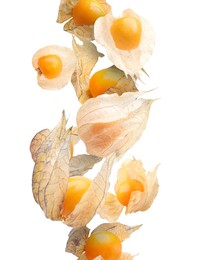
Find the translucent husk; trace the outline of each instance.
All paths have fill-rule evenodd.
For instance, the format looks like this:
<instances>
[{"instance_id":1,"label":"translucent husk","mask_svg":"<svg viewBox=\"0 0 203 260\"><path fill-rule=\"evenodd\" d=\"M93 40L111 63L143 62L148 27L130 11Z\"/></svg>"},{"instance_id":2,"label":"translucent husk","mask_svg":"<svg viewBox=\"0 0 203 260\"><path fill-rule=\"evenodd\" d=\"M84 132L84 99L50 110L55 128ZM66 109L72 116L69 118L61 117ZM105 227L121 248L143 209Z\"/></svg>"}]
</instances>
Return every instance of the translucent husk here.
<instances>
[{"instance_id":1,"label":"translucent husk","mask_svg":"<svg viewBox=\"0 0 203 260\"><path fill-rule=\"evenodd\" d=\"M94 30L95 40L100 44L105 47L108 56L111 61L115 66L124 71L126 75L130 75L133 79L135 75L139 78L139 73L149 59L153 51L154 46L155 42L155 35L150 23L130 9L126 9L123 13L122 17L134 17L140 21L142 25L142 32L141 39L140 43L138 47L134 49L129 51L121 50L116 47L110 31L110 28L113 22L116 18L115 19L110 11L106 16L102 17L95 22Z\"/></svg>"},{"instance_id":2,"label":"translucent husk","mask_svg":"<svg viewBox=\"0 0 203 260\"><path fill-rule=\"evenodd\" d=\"M88 100L82 105L77 114L78 135L85 144L88 153L94 155L101 157L105 157L114 152L119 156L121 156L139 140L146 126L151 105L153 100L140 98L140 92L129 92L119 96L116 94L109 95L105 94Z\"/></svg>"}]
</instances>

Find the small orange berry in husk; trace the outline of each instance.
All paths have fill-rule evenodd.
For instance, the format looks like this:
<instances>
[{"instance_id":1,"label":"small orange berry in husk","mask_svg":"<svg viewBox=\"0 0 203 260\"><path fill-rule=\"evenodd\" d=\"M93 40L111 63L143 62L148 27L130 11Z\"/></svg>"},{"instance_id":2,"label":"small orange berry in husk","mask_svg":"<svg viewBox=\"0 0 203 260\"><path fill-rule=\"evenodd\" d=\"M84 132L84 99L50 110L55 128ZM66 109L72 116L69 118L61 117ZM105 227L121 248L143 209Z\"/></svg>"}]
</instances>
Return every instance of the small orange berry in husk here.
<instances>
[{"instance_id":1,"label":"small orange berry in husk","mask_svg":"<svg viewBox=\"0 0 203 260\"><path fill-rule=\"evenodd\" d=\"M102 4L99 1L95 0L79 0L78 2L73 9L73 20L76 25L76 26L83 25L93 25L98 18L107 14L106 10Z\"/></svg>"},{"instance_id":2,"label":"small orange berry in husk","mask_svg":"<svg viewBox=\"0 0 203 260\"><path fill-rule=\"evenodd\" d=\"M50 55L43 56L39 58L38 63L38 69L39 73L43 74L47 79L53 79L59 76L62 70L63 65L61 60L59 56L54 54L48 54Z\"/></svg>"},{"instance_id":3,"label":"small orange berry in husk","mask_svg":"<svg viewBox=\"0 0 203 260\"><path fill-rule=\"evenodd\" d=\"M68 180L68 188L65 197L62 210L61 212L61 216L66 219L73 210L80 201L85 192L87 191L91 183L91 180L83 176L73 176L75 177L70 177Z\"/></svg>"},{"instance_id":4,"label":"small orange berry in husk","mask_svg":"<svg viewBox=\"0 0 203 260\"><path fill-rule=\"evenodd\" d=\"M115 20L112 24L110 28L110 31L115 44L117 48L123 50L127 50L129 51L134 49L138 47L140 43L142 31L142 26L140 20L135 18L136 17L127 17L127 16Z\"/></svg>"},{"instance_id":5,"label":"small orange berry in husk","mask_svg":"<svg viewBox=\"0 0 203 260\"><path fill-rule=\"evenodd\" d=\"M130 200L131 193L134 191L138 191L142 192L144 191L144 187L142 183L139 181L135 179L129 179L119 184L116 190L116 195L119 201L122 205L127 206Z\"/></svg>"},{"instance_id":6,"label":"small orange berry in husk","mask_svg":"<svg viewBox=\"0 0 203 260\"><path fill-rule=\"evenodd\" d=\"M119 260L121 256L122 252L122 245L120 239L116 235L111 232L107 231L100 231L96 232L93 232L87 240L86 242L85 249L86 256L87 260L92 260L96 258L97 256L101 256L103 260Z\"/></svg>"},{"instance_id":7,"label":"small orange berry in husk","mask_svg":"<svg viewBox=\"0 0 203 260\"><path fill-rule=\"evenodd\" d=\"M114 67L110 67L110 68L103 69L99 71L96 72L90 79L89 84L90 92L93 97L95 97L102 94L108 89L111 87L114 87L118 81L118 80L124 76L124 73L120 70Z\"/></svg>"}]
</instances>

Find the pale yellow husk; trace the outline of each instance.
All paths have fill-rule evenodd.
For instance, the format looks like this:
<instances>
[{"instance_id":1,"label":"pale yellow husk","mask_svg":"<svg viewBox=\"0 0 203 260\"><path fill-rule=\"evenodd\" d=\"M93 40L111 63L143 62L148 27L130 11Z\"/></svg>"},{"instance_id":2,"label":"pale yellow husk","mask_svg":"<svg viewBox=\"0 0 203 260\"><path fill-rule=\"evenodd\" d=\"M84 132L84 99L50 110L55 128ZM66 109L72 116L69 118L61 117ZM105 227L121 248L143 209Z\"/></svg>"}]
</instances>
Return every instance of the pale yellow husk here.
<instances>
[{"instance_id":1,"label":"pale yellow husk","mask_svg":"<svg viewBox=\"0 0 203 260\"><path fill-rule=\"evenodd\" d=\"M90 98L91 98L91 95L89 89L89 80L90 74L95 65L100 57L102 57L102 54L98 52L96 46L92 43L83 39L82 44L78 44L75 39L74 37L73 39L73 49L77 58L77 62L75 71L72 76L71 81L75 90L77 96L79 101L83 103Z\"/></svg>"},{"instance_id":2,"label":"pale yellow husk","mask_svg":"<svg viewBox=\"0 0 203 260\"><path fill-rule=\"evenodd\" d=\"M70 151L70 130L66 130L66 119L64 114L59 124L52 130L48 136L42 143L38 150L37 155L35 160L35 164L33 172L32 185L33 195L36 201L40 206L44 212L47 218L54 220L60 220L60 213L66 191L68 186L69 170L69 157L68 155Z\"/></svg>"},{"instance_id":3,"label":"pale yellow husk","mask_svg":"<svg viewBox=\"0 0 203 260\"><path fill-rule=\"evenodd\" d=\"M118 172L117 181L115 187L115 191L118 191L117 190L122 183L123 182L130 179L134 179L140 181L144 187L144 191L136 191L132 192L130 198L129 203L126 208L126 214L130 213L134 213L138 211L144 211L148 209L152 204L158 192L159 185L156 173L158 166L155 167L152 171L148 171L148 172L145 170L141 161L135 159L131 160L127 159L122 165Z\"/></svg>"},{"instance_id":4,"label":"pale yellow husk","mask_svg":"<svg viewBox=\"0 0 203 260\"><path fill-rule=\"evenodd\" d=\"M140 98L140 93L136 92L132 93L128 92L120 96L116 94L109 95L105 94L89 100L82 105L77 114L78 135L85 144L88 153L94 155L101 157L105 157L114 152L119 156L122 155L138 141L142 134L146 126L151 105L154 100Z\"/></svg>"},{"instance_id":5,"label":"pale yellow husk","mask_svg":"<svg viewBox=\"0 0 203 260\"><path fill-rule=\"evenodd\" d=\"M123 12L122 17L134 17L137 19L139 19L142 25L142 32L141 39L140 43L138 47L134 49L129 51L121 50L116 47L110 31L110 28L114 20L118 19L114 17L111 12L105 16L98 19L95 23L94 30L95 40L100 44L105 47L108 56L111 61L115 66L124 71L126 75L130 75L133 79L135 75L138 77L140 71L151 56L154 48L155 42L155 35L152 26L145 19L138 15L131 9L128 9Z\"/></svg>"}]
</instances>

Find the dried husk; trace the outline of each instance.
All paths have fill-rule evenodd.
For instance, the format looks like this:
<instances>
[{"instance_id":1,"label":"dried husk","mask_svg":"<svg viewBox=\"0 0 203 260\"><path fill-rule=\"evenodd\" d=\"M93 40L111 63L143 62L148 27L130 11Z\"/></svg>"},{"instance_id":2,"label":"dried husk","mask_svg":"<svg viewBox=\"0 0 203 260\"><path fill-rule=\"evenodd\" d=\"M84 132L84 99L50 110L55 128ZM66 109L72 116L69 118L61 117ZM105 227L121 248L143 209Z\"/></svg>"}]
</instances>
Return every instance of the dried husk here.
<instances>
[{"instance_id":1,"label":"dried husk","mask_svg":"<svg viewBox=\"0 0 203 260\"><path fill-rule=\"evenodd\" d=\"M139 46L135 49L129 51L121 50L116 47L113 39L111 35L110 28L113 22L116 18L115 19L110 11L106 16L97 19L95 23L94 30L95 40L100 44L105 47L108 56L111 61L115 66L124 71L126 75L130 75L133 79L135 74L139 78L139 73L152 54L155 42L155 35L153 30L150 24L143 18L135 13L132 9L128 9L123 12L122 17L126 16L130 17L134 17L140 20L142 25L142 33L141 40Z\"/></svg>"},{"instance_id":2,"label":"dried husk","mask_svg":"<svg viewBox=\"0 0 203 260\"><path fill-rule=\"evenodd\" d=\"M109 94L118 93L116 94L121 95L126 92L134 92L138 91L138 90L135 83L135 79L133 79L129 76L127 77L124 75L117 83L116 85L110 88L104 93Z\"/></svg>"},{"instance_id":3,"label":"dried husk","mask_svg":"<svg viewBox=\"0 0 203 260\"><path fill-rule=\"evenodd\" d=\"M115 157L115 154L113 154L106 158L104 162L100 171L97 175L93 180L89 188L85 193L80 201L76 206L72 213L65 219L63 219L63 222L69 226L76 228L78 228L86 225L93 217L95 215L100 204L104 198L108 190L109 184L109 178L114 161Z\"/></svg>"},{"instance_id":4,"label":"dried husk","mask_svg":"<svg viewBox=\"0 0 203 260\"><path fill-rule=\"evenodd\" d=\"M148 209L149 209L157 195L158 194L159 186L157 175L156 173L158 169L159 165L158 165L151 171L149 171L149 173L147 175L148 188L149 192L148 194L146 203L142 209L144 211Z\"/></svg>"},{"instance_id":5,"label":"dried husk","mask_svg":"<svg viewBox=\"0 0 203 260\"><path fill-rule=\"evenodd\" d=\"M40 147L43 142L47 137L50 133L50 130L48 129L44 129L42 130L35 135L32 140L30 146L30 150L32 158L35 163L36 160L36 156L37 158L38 151Z\"/></svg>"},{"instance_id":6,"label":"dried husk","mask_svg":"<svg viewBox=\"0 0 203 260\"><path fill-rule=\"evenodd\" d=\"M117 236L121 241L122 242L126 239L130 237L131 234L139 229L142 225L130 226L126 225L116 222L114 223L104 223L100 225L92 231L92 233L100 231L107 231L111 232Z\"/></svg>"},{"instance_id":7,"label":"dried husk","mask_svg":"<svg viewBox=\"0 0 203 260\"><path fill-rule=\"evenodd\" d=\"M32 184L33 195L36 201L40 206L44 212L46 217L53 220L59 220L61 208L68 185L69 169L69 156L68 156L70 148L70 130L66 130L66 120L64 112L62 118L58 125L52 130L48 136L42 143L38 151L36 159L33 173Z\"/></svg>"},{"instance_id":8,"label":"dried husk","mask_svg":"<svg viewBox=\"0 0 203 260\"><path fill-rule=\"evenodd\" d=\"M94 26L92 25L88 25L76 26L73 20L74 19L70 19L64 26L64 31L66 31L72 34L82 40L92 41L94 38Z\"/></svg>"},{"instance_id":9,"label":"dried husk","mask_svg":"<svg viewBox=\"0 0 203 260\"><path fill-rule=\"evenodd\" d=\"M94 155L101 157L105 157L114 152L119 156L124 154L128 149L132 147L141 136L146 126L151 105L154 100L148 99L142 99L139 92L127 92L120 96L116 94L109 95L105 94L89 100L82 105L77 114L78 135L85 144L88 153Z\"/></svg>"},{"instance_id":10,"label":"dried husk","mask_svg":"<svg viewBox=\"0 0 203 260\"><path fill-rule=\"evenodd\" d=\"M75 6L78 2L80 0L61 0L58 13L57 22L60 23L67 21L64 26L64 30L67 31L75 36L76 36L81 39L84 39L90 41L94 40L94 25L81 25L77 26L72 18L73 14L71 13L74 11L72 11ZM103 5L107 12L109 12L111 9L110 5L104 0L97 0Z\"/></svg>"},{"instance_id":11,"label":"dried husk","mask_svg":"<svg viewBox=\"0 0 203 260\"><path fill-rule=\"evenodd\" d=\"M74 87L77 96L79 101L83 103L90 98L91 98L91 95L89 89L89 77L92 70L97 62L99 57L102 57L102 54L98 52L96 46L92 43L85 40L82 41L82 45L78 44L77 43L75 39L74 37L72 42L74 51L77 57L77 64L76 69L72 76L71 81Z\"/></svg>"},{"instance_id":12,"label":"dried husk","mask_svg":"<svg viewBox=\"0 0 203 260\"><path fill-rule=\"evenodd\" d=\"M78 256L78 260L87 260L85 252L83 252L82 256L81 254L79 258Z\"/></svg>"},{"instance_id":13,"label":"dried husk","mask_svg":"<svg viewBox=\"0 0 203 260\"><path fill-rule=\"evenodd\" d=\"M83 155L78 155L71 158L69 166L69 171L70 171L69 175L70 177L77 176L81 176L85 174L88 170L92 169L95 164L102 160L103 159L99 157L86 154L81 154Z\"/></svg>"},{"instance_id":14,"label":"dried husk","mask_svg":"<svg viewBox=\"0 0 203 260\"><path fill-rule=\"evenodd\" d=\"M78 137L78 132L77 127L72 127L71 130L71 141L73 145L73 146L79 142L80 140L79 135Z\"/></svg>"},{"instance_id":15,"label":"dried husk","mask_svg":"<svg viewBox=\"0 0 203 260\"><path fill-rule=\"evenodd\" d=\"M111 193L107 193L106 197L105 198L101 204L98 210L98 215L99 213L100 217L106 219L110 222L116 222L119 217L122 211L124 206L121 204L120 203L115 195Z\"/></svg>"},{"instance_id":16,"label":"dried husk","mask_svg":"<svg viewBox=\"0 0 203 260\"><path fill-rule=\"evenodd\" d=\"M65 251L73 254L78 257L79 257L83 254L86 241L89 235L90 229L85 226L86 227L83 227L74 229L73 228L69 234L69 238L67 242Z\"/></svg>"},{"instance_id":17,"label":"dried husk","mask_svg":"<svg viewBox=\"0 0 203 260\"><path fill-rule=\"evenodd\" d=\"M133 213L139 211L145 211L150 208L153 202L157 195L159 187L158 181L156 173L158 168L158 166L156 166L153 170L145 173L147 178L145 186L147 186L146 190L144 192L140 192L136 191L131 193L131 195L129 203L127 207L126 208L126 214L131 213Z\"/></svg>"},{"instance_id":18,"label":"dried husk","mask_svg":"<svg viewBox=\"0 0 203 260\"><path fill-rule=\"evenodd\" d=\"M52 132L48 129L44 129L44 130L39 131L33 138L30 145L30 150L32 158L35 163L36 159L38 152L39 149L42 144L49 135ZM72 153L71 148L74 149L74 145L78 143L79 139L77 132L77 128L75 127L73 128L71 128L71 136L70 147L70 151L69 155L70 163L71 164L72 157ZM73 159L72 165L74 166L75 156ZM91 159L90 161L93 163ZM71 146L72 144L72 148Z\"/></svg>"},{"instance_id":19,"label":"dried husk","mask_svg":"<svg viewBox=\"0 0 203 260\"><path fill-rule=\"evenodd\" d=\"M58 14L57 21L58 23L62 23L68 20L72 17L72 10L79 0L61 0L60 2Z\"/></svg>"},{"instance_id":20,"label":"dried husk","mask_svg":"<svg viewBox=\"0 0 203 260\"><path fill-rule=\"evenodd\" d=\"M127 180L131 179L135 179L139 181L143 184L145 190L148 188L146 172L141 161L141 160L132 159L134 160L129 159L126 159L123 163L121 167L118 171L117 177L117 181L115 186L115 190L117 190L119 184Z\"/></svg>"},{"instance_id":21,"label":"dried husk","mask_svg":"<svg viewBox=\"0 0 203 260\"><path fill-rule=\"evenodd\" d=\"M77 61L76 56L72 49L66 47L55 45L51 45L40 49L35 53L32 60L32 64L38 73L37 78L39 86L44 89L51 90L61 89L69 83L72 75L75 70ZM50 54L54 54L60 57L63 66L60 75L57 77L52 79L48 79L42 74L41 73L38 66L38 61L40 57L45 56Z\"/></svg>"},{"instance_id":22,"label":"dried husk","mask_svg":"<svg viewBox=\"0 0 203 260\"><path fill-rule=\"evenodd\" d=\"M158 187L159 187L157 178L156 173L158 166L156 166L153 170L148 172L145 170L141 161L135 159L131 160L127 159L122 165L118 172L117 179L117 181L115 185L115 190L116 192L119 187L119 185L123 183L125 181L130 179L134 179L139 181L143 184L144 188L144 192L138 191L136 191L132 192L130 198L129 203L126 208L126 214L130 213L134 213L138 211L144 211L148 209L152 204L158 192Z\"/></svg>"}]
</instances>

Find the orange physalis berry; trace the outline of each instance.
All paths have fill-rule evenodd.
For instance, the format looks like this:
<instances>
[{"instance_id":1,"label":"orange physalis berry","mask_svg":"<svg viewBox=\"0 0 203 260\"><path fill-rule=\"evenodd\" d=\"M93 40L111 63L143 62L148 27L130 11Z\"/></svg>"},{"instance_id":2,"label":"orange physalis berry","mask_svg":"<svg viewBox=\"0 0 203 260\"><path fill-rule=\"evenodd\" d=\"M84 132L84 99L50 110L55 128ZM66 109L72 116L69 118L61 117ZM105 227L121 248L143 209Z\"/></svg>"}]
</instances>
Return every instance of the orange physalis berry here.
<instances>
[{"instance_id":1,"label":"orange physalis berry","mask_svg":"<svg viewBox=\"0 0 203 260\"><path fill-rule=\"evenodd\" d=\"M107 12L103 5L98 1L96 0L79 0L77 4L75 6L72 11L73 15L73 19L76 26L83 25L93 25L98 18L102 16L106 15Z\"/></svg>"},{"instance_id":2,"label":"orange physalis berry","mask_svg":"<svg viewBox=\"0 0 203 260\"><path fill-rule=\"evenodd\" d=\"M37 64L38 64L38 69L39 73L44 75L47 79L53 79L57 77L58 77L62 70L63 65L61 60L59 56L58 55L51 54L44 56L40 57Z\"/></svg>"},{"instance_id":3,"label":"orange physalis berry","mask_svg":"<svg viewBox=\"0 0 203 260\"><path fill-rule=\"evenodd\" d=\"M110 68L103 69L99 71L98 71L90 78L89 85L90 92L93 97L95 97L102 94L108 89L115 86L119 79L123 77L124 75L123 71L120 70L114 67L110 67Z\"/></svg>"},{"instance_id":4,"label":"orange physalis berry","mask_svg":"<svg viewBox=\"0 0 203 260\"><path fill-rule=\"evenodd\" d=\"M121 256L122 250L122 245L120 239L116 235L111 232L107 231L100 231L96 232L93 232L87 240L86 243L85 248L85 252L87 260L91 260L97 258L95 257L100 256L105 260L119 260Z\"/></svg>"},{"instance_id":5,"label":"orange physalis berry","mask_svg":"<svg viewBox=\"0 0 203 260\"><path fill-rule=\"evenodd\" d=\"M116 190L116 195L119 201L122 205L127 206L129 202L131 194L134 191L138 191L142 192L144 191L144 187L142 183L139 181L135 179L129 179L119 184L118 182L118 186Z\"/></svg>"},{"instance_id":6,"label":"orange physalis berry","mask_svg":"<svg viewBox=\"0 0 203 260\"><path fill-rule=\"evenodd\" d=\"M91 180L83 176L73 176L75 177L70 177L68 180L68 189L66 193L64 201L63 206L61 213L61 215L63 218L67 218L69 214L73 211L76 206L80 201L82 197L89 187L91 183Z\"/></svg>"},{"instance_id":7,"label":"orange physalis berry","mask_svg":"<svg viewBox=\"0 0 203 260\"><path fill-rule=\"evenodd\" d=\"M112 24L110 28L110 31L113 38L115 44L117 48L123 50L127 50L129 51L134 49L138 47L139 46L142 32L142 26L140 20L135 18L136 17L128 17L126 16L115 20Z\"/></svg>"}]
</instances>

